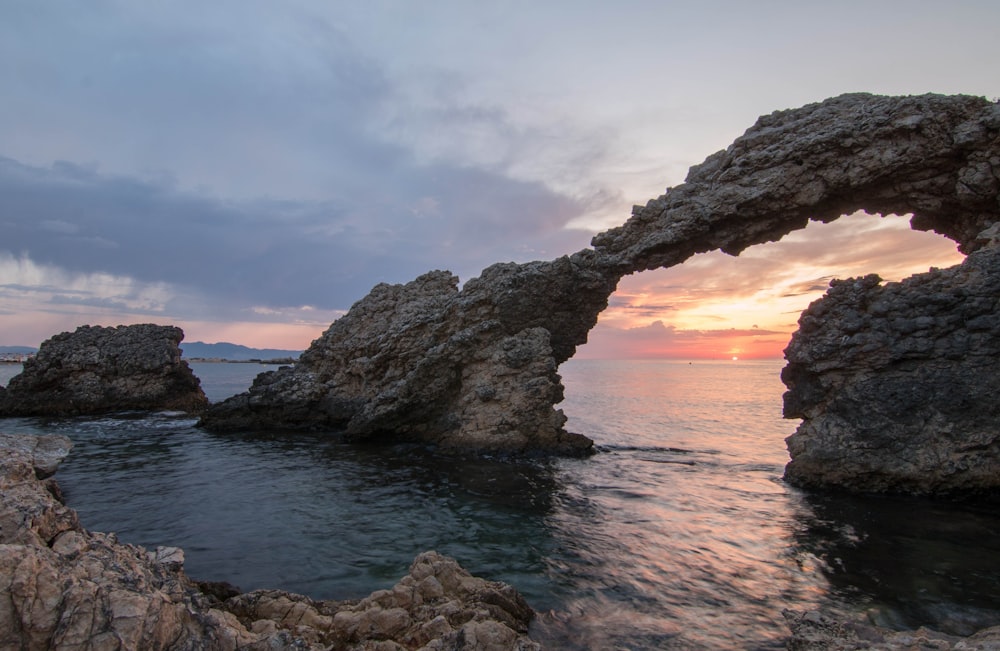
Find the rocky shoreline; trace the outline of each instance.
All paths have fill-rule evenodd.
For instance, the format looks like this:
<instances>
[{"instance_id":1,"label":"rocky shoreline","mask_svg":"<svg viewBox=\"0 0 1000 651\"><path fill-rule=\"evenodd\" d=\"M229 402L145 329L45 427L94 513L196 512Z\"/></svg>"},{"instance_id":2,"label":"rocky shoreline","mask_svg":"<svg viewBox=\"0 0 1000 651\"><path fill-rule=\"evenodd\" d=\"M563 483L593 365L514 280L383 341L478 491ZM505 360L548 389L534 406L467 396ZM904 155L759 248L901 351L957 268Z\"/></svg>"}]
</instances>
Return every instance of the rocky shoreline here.
<instances>
[{"instance_id":1,"label":"rocky shoreline","mask_svg":"<svg viewBox=\"0 0 1000 651\"><path fill-rule=\"evenodd\" d=\"M184 573L184 551L175 547L144 548L120 542L113 534L86 531L73 510L63 502L53 475L73 445L65 436L0 435L0 649L99 651L111 650L330 651L539 651L542 647L528 633L534 612L513 586L470 576L456 561L431 551L419 554L404 577L393 587L354 601L318 601L285 591L264 589L245 593L226 583L194 581ZM963 638L923 628L913 631L893 631L862 620L835 619L818 612L783 612L791 633L786 642L789 651L908 650L916 649L1000 651L1000 625Z\"/></svg>"},{"instance_id":2,"label":"rocky shoreline","mask_svg":"<svg viewBox=\"0 0 1000 651\"><path fill-rule=\"evenodd\" d=\"M17 436L0 434L0 648L30 651L69 649L76 651L196 649L214 651L342 650L400 651L405 650L530 651L540 649L526 634L534 613L520 594L509 585L473 577L453 560L430 551L419 555L397 585L355 602L318 601L283 591L263 589L243 594L229 585L199 583L184 575L182 549L164 546L153 550L119 542L113 534L86 531L73 510L61 502L59 488L52 475L73 444L63 436Z\"/></svg>"}]
</instances>

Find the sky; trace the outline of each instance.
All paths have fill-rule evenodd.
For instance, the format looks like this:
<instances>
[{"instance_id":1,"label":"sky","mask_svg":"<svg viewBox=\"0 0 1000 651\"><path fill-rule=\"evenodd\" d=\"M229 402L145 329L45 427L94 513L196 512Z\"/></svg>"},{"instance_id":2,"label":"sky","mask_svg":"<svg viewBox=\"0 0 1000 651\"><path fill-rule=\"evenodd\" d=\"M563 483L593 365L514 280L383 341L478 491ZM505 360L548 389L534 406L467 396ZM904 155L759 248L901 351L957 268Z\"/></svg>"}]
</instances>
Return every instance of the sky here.
<instances>
[{"instance_id":1,"label":"sky","mask_svg":"<svg viewBox=\"0 0 1000 651\"><path fill-rule=\"evenodd\" d=\"M550 259L588 247L593 234L626 221L633 207L684 181L688 168L728 145L762 115L857 90L883 94L956 93L1000 97L1000 3L989 1L702 2L553 0L545 2L258 0L38 2L0 3L0 345L36 346L54 334L88 324L170 323L184 328L187 341L226 341L261 348L303 349L378 282L404 283L431 269L448 269L466 281L494 262ZM698 256L679 267L625 277L579 357L780 357L802 309L824 292L830 280L875 272L888 280L961 261L953 243L935 235L909 231L905 217L858 215L791 234L778 243L752 247L736 259L717 252Z\"/></svg>"}]
</instances>

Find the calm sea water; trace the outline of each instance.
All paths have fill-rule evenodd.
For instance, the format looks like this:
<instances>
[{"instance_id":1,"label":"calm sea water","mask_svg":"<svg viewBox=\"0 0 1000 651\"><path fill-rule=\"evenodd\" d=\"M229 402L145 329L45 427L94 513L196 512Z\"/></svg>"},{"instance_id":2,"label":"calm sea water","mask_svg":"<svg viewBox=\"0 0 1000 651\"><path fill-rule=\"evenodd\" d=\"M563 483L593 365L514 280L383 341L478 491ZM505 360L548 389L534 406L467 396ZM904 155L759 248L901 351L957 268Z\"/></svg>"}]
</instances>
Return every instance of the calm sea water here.
<instances>
[{"instance_id":1,"label":"calm sea water","mask_svg":"<svg viewBox=\"0 0 1000 651\"><path fill-rule=\"evenodd\" d=\"M189 576L230 582L246 590L273 586L322 598L357 598L395 583L418 553L431 548L455 557L474 574L513 583L541 614L531 632L550 649L778 649L788 634L780 610L820 607L846 614L862 612L883 626L912 627L925 624L957 634L1000 623L1000 513L996 506L897 498L863 498L806 493L785 485L780 478L787 456L783 440L797 423L781 419L780 361L701 362L572 360L563 365L568 428L594 438L601 451L591 458L517 462L442 459L418 445L383 448L343 445L315 435L215 435L196 429L195 420L176 414L125 414L112 418L54 420L10 419L0 422L2 431L65 433L77 444L57 476L68 500L90 530L117 531L121 540L148 546L183 546ZM193 364L211 401L242 391L264 367L250 364ZM0 384L18 369L0 364Z\"/></svg>"}]
</instances>

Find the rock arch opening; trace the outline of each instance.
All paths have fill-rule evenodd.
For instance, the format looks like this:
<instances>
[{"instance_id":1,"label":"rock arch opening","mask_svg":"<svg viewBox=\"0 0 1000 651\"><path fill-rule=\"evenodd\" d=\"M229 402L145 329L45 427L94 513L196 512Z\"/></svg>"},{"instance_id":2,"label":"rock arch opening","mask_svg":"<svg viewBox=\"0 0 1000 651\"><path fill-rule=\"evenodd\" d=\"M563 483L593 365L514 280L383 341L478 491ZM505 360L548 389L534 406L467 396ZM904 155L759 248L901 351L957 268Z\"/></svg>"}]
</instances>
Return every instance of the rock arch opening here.
<instances>
[{"instance_id":1,"label":"rock arch opening","mask_svg":"<svg viewBox=\"0 0 1000 651\"><path fill-rule=\"evenodd\" d=\"M628 359L665 358L684 359L779 358L796 328L800 313L828 290L830 281L876 273L886 282L897 281L933 267L951 267L966 257L957 251L955 242L936 234L911 229L909 215L873 216L859 211L827 223L813 222L775 242L751 246L737 257L714 251L696 255L673 267L623 276L586 343L578 348L574 359Z\"/></svg>"}]
</instances>

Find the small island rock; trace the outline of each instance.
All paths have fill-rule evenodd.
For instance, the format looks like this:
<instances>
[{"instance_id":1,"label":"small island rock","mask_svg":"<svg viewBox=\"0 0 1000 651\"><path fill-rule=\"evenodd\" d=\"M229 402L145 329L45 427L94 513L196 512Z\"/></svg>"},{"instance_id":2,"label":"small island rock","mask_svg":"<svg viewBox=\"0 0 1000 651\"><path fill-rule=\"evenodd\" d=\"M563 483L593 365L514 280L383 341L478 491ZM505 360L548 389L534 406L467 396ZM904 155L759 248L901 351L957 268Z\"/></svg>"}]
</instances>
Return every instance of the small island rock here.
<instances>
[{"instance_id":1,"label":"small island rock","mask_svg":"<svg viewBox=\"0 0 1000 651\"><path fill-rule=\"evenodd\" d=\"M0 416L78 416L129 410L173 410L200 412L209 404L199 382L181 356L179 345L184 332L178 327L147 324L113 327L83 326L71 333L61 333L43 342L37 354L25 362L23 371L9 381L7 388L0 395Z\"/></svg>"}]
</instances>

